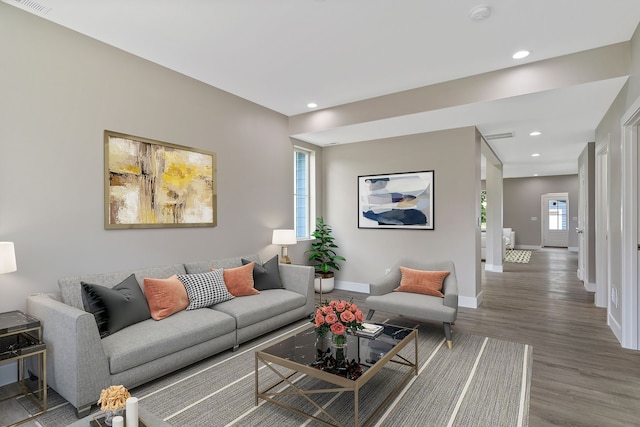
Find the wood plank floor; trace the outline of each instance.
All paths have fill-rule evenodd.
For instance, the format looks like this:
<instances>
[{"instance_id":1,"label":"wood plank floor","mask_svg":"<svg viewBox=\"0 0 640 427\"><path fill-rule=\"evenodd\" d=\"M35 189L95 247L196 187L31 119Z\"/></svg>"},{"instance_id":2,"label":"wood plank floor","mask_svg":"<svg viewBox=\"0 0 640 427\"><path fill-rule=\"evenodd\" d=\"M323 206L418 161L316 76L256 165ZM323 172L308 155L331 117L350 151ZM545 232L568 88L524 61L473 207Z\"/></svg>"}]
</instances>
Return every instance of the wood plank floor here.
<instances>
[{"instance_id":1,"label":"wood plank floor","mask_svg":"<svg viewBox=\"0 0 640 427\"><path fill-rule=\"evenodd\" d=\"M533 364L530 406L530 426L595 426L599 427L640 426L640 352L622 349L606 323L606 309L594 307L594 295L586 291L581 281L577 280L577 254L560 249L534 251L529 264L506 263L503 273L483 272L483 303L479 309L460 308L454 332L465 332L533 345ZM335 290L322 298L353 297L355 302L364 307L363 294Z\"/></svg>"},{"instance_id":2,"label":"wood plank floor","mask_svg":"<svg viewBox=\"0 0 640 427\"><path fill-rule=\"evenodd\" d=\"M622 349L606 323L606 310L593 306L593 294L587 292L576 276L577 254L562 250L535 250L529 264L505 264L503 273L483 272L483 304L477 309L460 308L454 332L465 332L533 345L533 369L530 408L530 426L592 426L596 427L640 426L640 352ZM355 302L364 307L365 294L335 290L324 297L331 299L353 297ZM3 405L2 414L17 419L15 411ZM34 421L24 426L38 426Z\"/></svg>"}]
</instances>

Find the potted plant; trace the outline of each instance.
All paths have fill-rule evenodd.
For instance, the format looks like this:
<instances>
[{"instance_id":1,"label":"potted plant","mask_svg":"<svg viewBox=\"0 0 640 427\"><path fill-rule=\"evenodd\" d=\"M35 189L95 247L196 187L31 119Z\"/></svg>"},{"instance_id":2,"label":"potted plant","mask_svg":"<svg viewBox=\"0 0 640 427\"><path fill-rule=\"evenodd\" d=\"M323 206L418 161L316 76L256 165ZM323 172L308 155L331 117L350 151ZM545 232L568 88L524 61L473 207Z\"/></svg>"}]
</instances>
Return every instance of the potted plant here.
<instances>
[{"instance_id":1,"label":"potted plant","mask_svg":"<svg viewBox=\"0 0 640 427\"><path fill-rule=\"evenodd\" d=\"M308 260L315 263L314 266L317 278L316 281L316 291L322 293L322 291L327 292L333 290L334 280L334 272L340 269L337 261L347 261L344 257L337 255L334 249L338 248L334 241L334 237L331 235L332 229L329 225L325 223L322 217L318 217L316 221L316 230L311 234L315 239L311 244L311 248L305 252L309 254Z\"/></svg>"}]
</instances>

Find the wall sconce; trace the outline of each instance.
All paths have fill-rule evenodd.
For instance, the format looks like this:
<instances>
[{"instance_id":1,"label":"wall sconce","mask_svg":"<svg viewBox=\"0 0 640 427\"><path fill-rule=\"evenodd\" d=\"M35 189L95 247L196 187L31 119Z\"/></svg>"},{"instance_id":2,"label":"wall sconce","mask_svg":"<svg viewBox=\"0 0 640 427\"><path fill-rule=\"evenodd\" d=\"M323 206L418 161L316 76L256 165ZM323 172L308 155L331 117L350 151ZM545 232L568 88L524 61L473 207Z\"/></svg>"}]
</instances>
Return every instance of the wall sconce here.
<instances>
[{"instance_id":1,"label":"wall sconce","mask_svg":"<svg viewBox=\"0 0 640 427\"><path fill-rule=\"evenodd\" d=\"M280 263L287 264L291 264L291 261L287 254L288 250L287 246L290 245L296 244L297 242L295 230L291 229L274 229L272 239L272 244L281 246L281 250Z\"/></svg>"},{"instance_id":2,"label":"wall sconce","mask_svg":"<svg viewBox=\"0 0 640 427\"><path fill-rule=\"evenodd\" d=\"M0 242L0 274L9 273L17 271L16 259L15 255L14 244L13 242Z\"/></svg>"}]
</instances>

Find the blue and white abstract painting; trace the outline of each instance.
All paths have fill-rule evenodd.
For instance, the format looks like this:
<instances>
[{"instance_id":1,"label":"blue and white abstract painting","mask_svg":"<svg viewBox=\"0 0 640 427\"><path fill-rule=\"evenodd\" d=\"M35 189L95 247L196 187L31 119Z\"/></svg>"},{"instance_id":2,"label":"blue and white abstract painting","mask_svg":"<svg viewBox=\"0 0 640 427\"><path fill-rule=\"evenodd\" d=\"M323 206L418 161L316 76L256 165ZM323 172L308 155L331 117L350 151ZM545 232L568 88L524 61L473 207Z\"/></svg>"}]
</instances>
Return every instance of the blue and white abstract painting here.
<instances>
[{"instance_id":1,"label":"blue and white abstract painting","mask_svg":"<svg viewBox=\"0 0 640 427\"><path fill-rule=\"evenodd\" d=\"M358 176L359 213L358 228L389 228L434 230L434 217L434 171Z\"/></svg>"}]
</instances>

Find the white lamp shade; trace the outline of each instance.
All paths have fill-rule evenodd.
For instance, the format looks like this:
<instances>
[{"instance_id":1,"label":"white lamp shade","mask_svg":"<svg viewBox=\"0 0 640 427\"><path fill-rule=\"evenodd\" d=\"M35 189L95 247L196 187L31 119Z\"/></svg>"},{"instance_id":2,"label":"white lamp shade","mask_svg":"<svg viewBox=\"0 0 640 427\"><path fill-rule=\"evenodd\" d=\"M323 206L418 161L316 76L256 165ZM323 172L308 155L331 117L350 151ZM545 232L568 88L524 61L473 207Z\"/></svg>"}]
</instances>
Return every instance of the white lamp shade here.
<instances>
[{"instance_id":1,"label":"white lamp shade","mask_svg":"<svg viewBox=\"0 0 640 427\"><path fill-rule=\"evenodd\" d=\"M0 242L0 274L14 272L17 270L14 246L13 242Z\"/></svg>"},{"instance_id":2,"label":"white lamp shade","mask_svg":"<svg viewBox=\"0 0 640 427\"><path fill-rule=\"evenodd\" d=\"M272 244L277 245L292 245L297 243L296 235L295 230L291 229L274 229L272 239Z\"/></svg>"}]
</instances>

